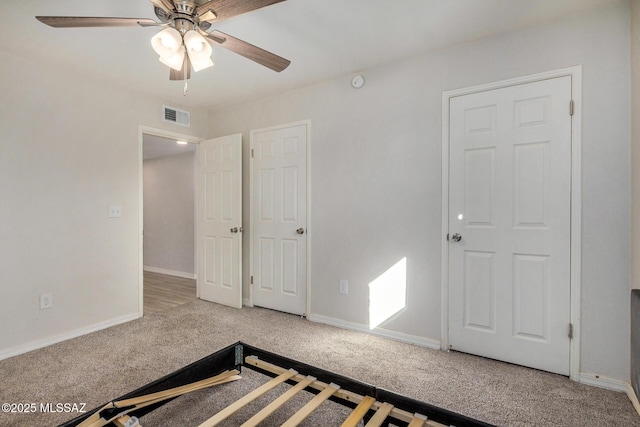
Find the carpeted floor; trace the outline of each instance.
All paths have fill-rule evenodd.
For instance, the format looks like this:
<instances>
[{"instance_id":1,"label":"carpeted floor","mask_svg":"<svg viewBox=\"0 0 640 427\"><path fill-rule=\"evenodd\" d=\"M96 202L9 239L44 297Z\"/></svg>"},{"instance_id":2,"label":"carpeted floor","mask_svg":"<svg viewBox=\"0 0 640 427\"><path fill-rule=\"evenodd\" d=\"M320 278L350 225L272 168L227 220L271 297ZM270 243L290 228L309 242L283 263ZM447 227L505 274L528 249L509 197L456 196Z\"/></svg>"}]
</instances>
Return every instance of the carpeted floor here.
<instances>
[{"instance_id":1,"label":"carpeted floor","mask_svg":"<svg viewBox=\"0 0 640 427\"><path fill-rule=\"evenodd\" d=\"M463 354L435 351L374 336L313 323L295 316L258 308L233 309L202 301L195 301L161 313L150 314L141 319L61 343L0 362L0 403L86 403L87 408L94 408L228 345L240 340L252 345L440 406L487 422L503 426L640 426L640 419L626 395L575 383L561 376ZM143 426L186 426L195 425L214 414L223 397L230 398L233 393L231 386L180 398L140 420ZM39 411L29 414L0 413L0 426L49 426L58 424L74 417L72 413L43 413ZM249 390L267 379L244 369L242 378ZM308 421L307 425L328 425L329 421ZM342 416L338 409L328 409L336 419ZM229 419L225 425L238 425L239 419ZM268 419L263 425L277 425L276 421Z\"/></svg>"}]
</instances>

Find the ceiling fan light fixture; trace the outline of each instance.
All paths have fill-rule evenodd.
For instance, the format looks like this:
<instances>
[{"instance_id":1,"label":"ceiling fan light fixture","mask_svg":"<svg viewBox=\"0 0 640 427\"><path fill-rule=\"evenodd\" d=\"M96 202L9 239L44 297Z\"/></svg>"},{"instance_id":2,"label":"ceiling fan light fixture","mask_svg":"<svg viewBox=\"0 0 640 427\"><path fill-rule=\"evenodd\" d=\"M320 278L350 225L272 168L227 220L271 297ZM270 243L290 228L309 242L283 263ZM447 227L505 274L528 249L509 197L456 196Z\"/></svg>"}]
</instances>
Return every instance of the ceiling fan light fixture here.
<instances>
[{"instance_id":1,"label":"ceiling fan light fixture","mask_svg":"<svg viewBox=\"0 0 640 427\"><path fill-rule=\"evenodd\" d=\"M202 58L195 59L192 54L189 57L191 61L193 68L194 71L197 72L213 66L214 64L211 58L206 56Z\"/></svg>"},{"instance_id":2,"label":"ceiling fan light fixture","mask_svg":"<svg viewBox=\"0 0 640 427\"><path fill-rule=\"evenodd\" d=\"M214 65L211 57L212 51L212 47L204 37L195 31L192 30L187 32L184 36L184 42L186 50L193 67L194 71L198 72L199 71L210 67Z\"/></svg>"},{"instance_id":3,"label":"ceiling fan light fixture","mask_svg":"<svg viewBox=\"0 0 640 427\"><path fill-rule=\"evenodd\" d=\"M152 37L151 42L153 48L158 55L162 58L166 58L172 56L179 50L182 45L182 38L179 31L169 26Z\"/></svg>"},{"instance_id":4,"label":"ceiling fan light fixture","mask_svg":"<svg viewBox=\"0 0 640 427\"><path fill-rule=\"evenodd\" d=\"M179 46L178 50L174 53L166 57L160 56L159 60L164 64L177 71L181 71L184 61L185 53L185 49L183 46Z\"/></svg>"}]
</instances>

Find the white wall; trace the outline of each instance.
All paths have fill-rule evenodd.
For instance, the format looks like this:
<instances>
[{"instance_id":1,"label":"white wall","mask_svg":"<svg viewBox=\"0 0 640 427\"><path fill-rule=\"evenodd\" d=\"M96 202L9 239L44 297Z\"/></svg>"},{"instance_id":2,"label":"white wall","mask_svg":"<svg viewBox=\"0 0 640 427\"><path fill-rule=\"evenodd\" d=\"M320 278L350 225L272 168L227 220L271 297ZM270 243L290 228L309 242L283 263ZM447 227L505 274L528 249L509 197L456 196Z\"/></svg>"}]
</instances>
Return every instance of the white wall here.
<instances>
[{"instance_id":1,"label":"white wall","mask_svg":"<svg viewBox=\"0 0 640 427\"><path fill-rule=\"evenodd\" d=\"M631 25L631 44L632 110L631 116L632 128L632 233L631 262L631 289L640 289L640 0L632 0L630 17Z\"/></svg>"},{"instance_id":2,"label":"white wall","mask_svg":"<svg viewBox=\"0 0 640 427\"><path fill-rule=\"evenodd\" d=\"M583 64L583 218L582 349L581 371L629 381L629 346L630 146L629 5L622 4L548 25L435 52L389 66L365 71L366 85L358 91L349 86L351 75L211 114L209 137L243 132L245 152L244 203L249 204L248 159L249 130L306 119L312 120L311 206L311 314L362 325L368 324L368 283L402 258L407 257L407 308L396 317L382 326L388 330L428 340L440 340L441 150L441 97L443 91ZM350 280L349 295L338 295L338 279ZM247 250L244 260L245 293L249 264ZM244 227L249 226L249 212L245 208ZM249 249L248 232L244 234L244 247Z\"/></svg>"},{"instance_id":3,"label":"white wall","mask_svg":"<svg viewBox=\"0 0 640 427\"><path fill-rule=\"evenodd\" d=\"M138 241L139 167L139 124L176 132L175 126L161 122L162 99L154 100L88 80L90 76L47 67L0 51L0 63L6 64L0 84L0 235L0 358L5 357L89 330L137 317L139 300L139 245ZM192 111L192 129L179 128L180 133L205 134L206 112ZM39 311L39 294L53 293L53 308ZM123 206L123 217L118 219L108 218L107 211L110 204Z\"/></svg>"},{"instance_id":4,"label":"white wall","mask_svg":"<svg viewBox=\"0 0 640 427\"><path fill-rule=\"evenodd\" d=\"M632 102L631 118L632 146L631 168L632 172L632 202L631 225L632 229L631 242L631 289L640 289L640 0L631 0L630 6L631 42L631 70ZM637 357L640 352L638 347L640 332L639 313L634 314L633 309L638 306L632 302L631 323L631 358L630 375L636 399L640 396L640 361ZM636 405L637 409L640 413L640 408Z\"/></svg>"},{"instance_id":5,"label":"white wall","mask_svg":"<svg viewBox=\"0 0 640 427\"><path fill-rule=\"evenodd\" d=\"M173 155L144 160L144 266L157 268L191 275L195 274L195 244L194 240L195 228L194 190L195 186L195 152L190 152L182 154Z\"/></svg>"}]
</instances>

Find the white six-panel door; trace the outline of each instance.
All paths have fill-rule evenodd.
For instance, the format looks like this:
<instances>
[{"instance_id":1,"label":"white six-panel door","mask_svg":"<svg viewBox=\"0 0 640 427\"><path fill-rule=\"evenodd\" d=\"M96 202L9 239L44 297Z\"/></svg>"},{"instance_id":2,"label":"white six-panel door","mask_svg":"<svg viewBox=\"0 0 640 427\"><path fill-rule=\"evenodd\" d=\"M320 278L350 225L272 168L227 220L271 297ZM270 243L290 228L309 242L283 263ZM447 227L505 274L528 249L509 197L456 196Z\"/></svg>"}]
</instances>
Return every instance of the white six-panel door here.
<instances>
[{"instance_id":1,"label":"white six-panel door","mask_svg":"<svg viewBox=\"0 0 640 427\"><path fill-rule=\"evenodd\" d=\"M242 307L242 277L241 273L242 231L242 136L239 134L200 142L197 150L198 164L197 242L198 262L197 286L198 296L202 299L238 308Z\"/></svg>"},{"instance_id":2,"label":"white six-panel door","mask_svg":"<svg viewBox=\"0 0 640 427\"><path fill-rule=\"evenodd\" d=\"M449 342L452 349L467 352L565 375L569 374L571 183L571 77L568 76L451 98L450 106L449 261Z\"/></svg>"},{"instance_id":3,"label":"white six-panel door","mask_svg":"<svg viewBox=\"0 0 640 427\"><path fill-rule=\"evenodd\" d=\"M306 313L307 297L307 150L308 124L304 123L263 130L253 131L251 136L252 160L252 224L252 301L255 305L301 315Z\"/></svg>"}]
</instances>

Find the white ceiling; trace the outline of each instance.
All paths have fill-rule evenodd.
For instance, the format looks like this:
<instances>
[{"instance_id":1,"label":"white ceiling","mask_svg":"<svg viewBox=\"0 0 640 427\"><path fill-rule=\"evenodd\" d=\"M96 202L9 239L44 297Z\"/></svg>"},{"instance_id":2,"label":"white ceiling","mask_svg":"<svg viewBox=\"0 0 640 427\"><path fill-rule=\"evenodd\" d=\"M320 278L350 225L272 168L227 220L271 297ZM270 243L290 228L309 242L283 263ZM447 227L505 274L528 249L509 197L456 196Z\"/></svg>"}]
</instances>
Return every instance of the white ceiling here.
<instances>
[{"instance_id":1,"label":"white ceiling","mask_svg":"<svg viewBox=\"0 0 640 427\"><path fill-rule=\"evenodd\" d=\"M154 27L57 29L46 26L35 19L36 15L134 17L156 19L149 0L0 0L0 50L39 61L62 70L77 70L108 85L114 85L129 91L147 93L178 105L207 108L213 111L280 92L416 56L423 53L554 20L564 16L616 3L621 0L305 0L289 0L223 21L213 27L291 60L291 65L280 74L214 45L214 67L191 75L187 97L182 96L183 83L168 81L169 69L160 63L150 44L150 39L159 29Z\"/></svg>"}]
</instances>

